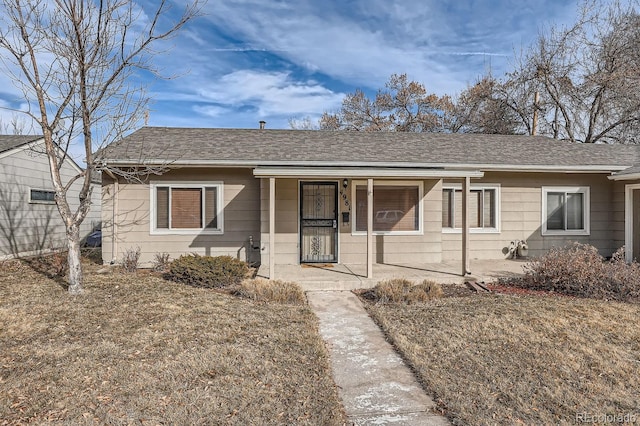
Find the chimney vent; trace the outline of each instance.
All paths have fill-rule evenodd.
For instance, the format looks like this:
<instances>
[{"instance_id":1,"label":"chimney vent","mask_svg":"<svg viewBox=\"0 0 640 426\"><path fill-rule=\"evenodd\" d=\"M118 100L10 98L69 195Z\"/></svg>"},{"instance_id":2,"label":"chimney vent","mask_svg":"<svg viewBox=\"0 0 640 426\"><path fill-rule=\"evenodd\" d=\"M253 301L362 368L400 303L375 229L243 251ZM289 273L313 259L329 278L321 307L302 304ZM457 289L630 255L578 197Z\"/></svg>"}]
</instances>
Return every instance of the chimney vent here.
<instances>
[{"instance_id":1,"label":"chimney vent","mask_svg":"<svg viewBox=\"0 0 640 426\"><path fill-rule=\"evenodd\" d=\"M264 130L265 129L266 121L262 120L259 121L259 126L260 130Z\"/></svg>"}]
</instances>

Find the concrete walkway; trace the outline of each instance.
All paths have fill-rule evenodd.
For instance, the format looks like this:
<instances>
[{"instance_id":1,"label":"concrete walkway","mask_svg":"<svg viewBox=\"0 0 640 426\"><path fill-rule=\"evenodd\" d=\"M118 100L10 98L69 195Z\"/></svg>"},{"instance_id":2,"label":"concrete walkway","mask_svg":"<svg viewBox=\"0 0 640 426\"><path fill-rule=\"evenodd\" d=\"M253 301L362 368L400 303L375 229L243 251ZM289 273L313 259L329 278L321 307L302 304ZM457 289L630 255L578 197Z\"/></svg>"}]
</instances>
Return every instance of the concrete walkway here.
<instances>
[{"instance_id":1,"label":"concrete walkway","mask_svg":"<svg viewBox=\"0 0 640 426\"><path fill-rule=\"evenodd\" d=\"M436 405L425 393L416 380L413 374L385 338L382 332L368 315L358 298L350 291L311 291L306 293L310 304L319 319L321 334L328 346L334 379L350 422L355 425L449 425L448 420L430 410Z\"/></svg>"}]
</instances>

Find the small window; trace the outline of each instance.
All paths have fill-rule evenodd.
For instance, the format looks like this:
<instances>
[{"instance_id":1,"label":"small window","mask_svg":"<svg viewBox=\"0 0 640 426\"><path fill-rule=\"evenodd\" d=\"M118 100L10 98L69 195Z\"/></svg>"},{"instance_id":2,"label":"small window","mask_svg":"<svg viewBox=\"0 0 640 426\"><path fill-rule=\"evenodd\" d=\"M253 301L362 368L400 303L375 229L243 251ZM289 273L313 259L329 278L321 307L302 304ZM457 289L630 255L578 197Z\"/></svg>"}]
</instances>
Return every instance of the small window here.
<instances>
[{"instance_id":1,"label":"small window","mask_svg":"<svg viewBox=\"0 0 640 426\"><path fill-rule=\"evenodd\" d=\"M42 203L51 204L55 203L55 191L35 189L30 189L30 196L29 203Z\"/></svg>"},{"instance_id":2,"label":"small window","mask_svg":"<svg viewBox=\"0 0 640 426\"><path fill-rule=\"evenodd\" d=\"M189 233L195 231L202 231L206 233L222 233L222 184L195 185L181 184L168 185L158 184L152 186L152 206L154 207L153 224L152 230L161 233Z\"/></svg>"},{"instance_id":3,"label":"small window","mask_svg":"<svg viewBox=\"0 0 640 426\"><path fill-rule=\"evenodd\" d=\"M543 206L543 214L542 235L589 235L589 187L544 187L542 204Z\"/></svg>"},{"instance_id":4,"label":"small window","mask_svg":"<svg viewBox=\"0 0 640 426\"><path fill-rule=\"evenodd\" d=\"M377 233L401 234L406 233L419 233L421 229L421 209L422 187L417 183L391 183L387 184L374 185L373 200L373 231ZM355 233L367 232L367 184L355 184Z\"/></svg>"},{"instance_id":5,"label":"small window","mask_svg":"<svg viewBox=\"0 0 640 426\"><path fill-rule=\"evenodd\" d=\"M499 185L490 184L492 185L474 186L470 188L469 202L468 206L469 214L469 227L472 232L499 232ZM461 187L445 186L443 189L442 212L442 227L444 231L460 232L462 227L462 200L463 196Z\"/></svg>"}]
</instances>

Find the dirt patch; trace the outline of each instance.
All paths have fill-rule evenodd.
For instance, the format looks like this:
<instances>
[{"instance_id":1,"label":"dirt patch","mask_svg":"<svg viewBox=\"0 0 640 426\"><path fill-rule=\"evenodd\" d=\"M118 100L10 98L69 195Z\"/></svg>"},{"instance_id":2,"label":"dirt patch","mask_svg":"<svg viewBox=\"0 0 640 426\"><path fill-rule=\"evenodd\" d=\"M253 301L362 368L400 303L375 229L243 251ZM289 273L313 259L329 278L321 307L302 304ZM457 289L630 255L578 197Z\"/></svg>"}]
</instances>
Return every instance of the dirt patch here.
<instances>
[{"instance_id":1,"label":"dirt patch","mask_svg":"<svg viewBox=\"0 0 640 426\"><path fill-rule=\"evenodd\" d=\"M463 284L441 284L442 289L444 297L467 297L476 295L477 293L469 288L469 287Z\"/></svg>"},{"instance_id":2,"label":"dirt patch","mask_svg":"<svg viewBox=\"0 0 640 426\"><path fill-rule=\"evenodd\" d=\"M487 294L473 297L449 297L418 305L367 305L367 309L416 372L428 393L433 395L447 415L457 424L575 424L581 416L617 415L640 419L640 329L638 325L640 305L565 297L540 296L520 293L516 296Z\"/></svg>"},{"instance_id":3,"label":"dirt patch","mask_svg":"<svg viewBox=\"0 0 640 426\"><path fill-rule=\"evenodd\" d=\"M551 291L530 289L519 287L507 285L499 284L488 284L486 285L492 292L505 295L528 296L551 297L561 297L575 298L575 296L566 295L561 293Z\"/></svg>"},{"instance_id":4,"label":"dirt patch","mask_svg":"<svg viewBox=\"0 0 640 426\"><path fill-rule=\"evenodd\" d=\"M157 274L146 272L126 274L113 270L106 274L94 273L102 266L86 264L85 292L73 298L57 283L19 262L0 265L0 418L7 424L39 423L100 424L343 424L344 416L330 372L326 350L317 330L317 320L307 306L269 304L249 301L218 292L165 281Z\"/></svg>"}]
</instances>

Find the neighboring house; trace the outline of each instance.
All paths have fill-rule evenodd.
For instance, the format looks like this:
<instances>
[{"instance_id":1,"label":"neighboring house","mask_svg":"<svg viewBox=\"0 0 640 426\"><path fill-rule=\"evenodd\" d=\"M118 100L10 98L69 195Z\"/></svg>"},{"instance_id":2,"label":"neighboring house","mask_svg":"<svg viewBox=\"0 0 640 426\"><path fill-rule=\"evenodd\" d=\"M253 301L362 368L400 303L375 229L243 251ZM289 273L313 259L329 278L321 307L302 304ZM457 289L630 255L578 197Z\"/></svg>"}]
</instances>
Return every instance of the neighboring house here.
<instances>
[{"instance_id":1,"label":"neighboring house","mask_svg":"<svg viewBox=\"0 0 640 426\"><path fill-rule=\"evenodd\" d=\"M467 272L469 259L505 259L511 241L527 240L530 255L538 255L552 247L575 241L592 244L606 257L626 243L629 259L640 254L640 223L633 211L640 206L640 167L640 146L575 144L543 137L466 134L435 134L374 132L160 128L146 127L107 147L100 155L104 170L129 170L133 167L165 168L167 172L133 183L103 173L103 259L118 261L126 249L141 247L143 265L152 261L156 253L169 253L173 258L186 253L235 256L261 262L264 273L273 277L274 265L335 262L365 265L370 276L373 263L401 264L461 261L461 272Z\"/></svg>"},{"instance_id":2,"label":"neighboring house","mask_svg":"<svg viewBox=\"0 0 640 426\"><path fill-rule=\"evenodd\" d=\"M37 254L64 247L66 243L65 228L54 201L54 190L52 185L48 159L44 151L44 142L41 136L9 135L0 135L0 260L14 257ZM95 183L92 197L93 203L89 214L81 227L81 235L85 236L94 228L100 226L100 190L99 183ZM70 158L62 166L61 173L64 183L83 170ZM74 209L78 206L78 194L81 184L79 180L69 189L69 199Z\"/></svg>"}]
</instances>

